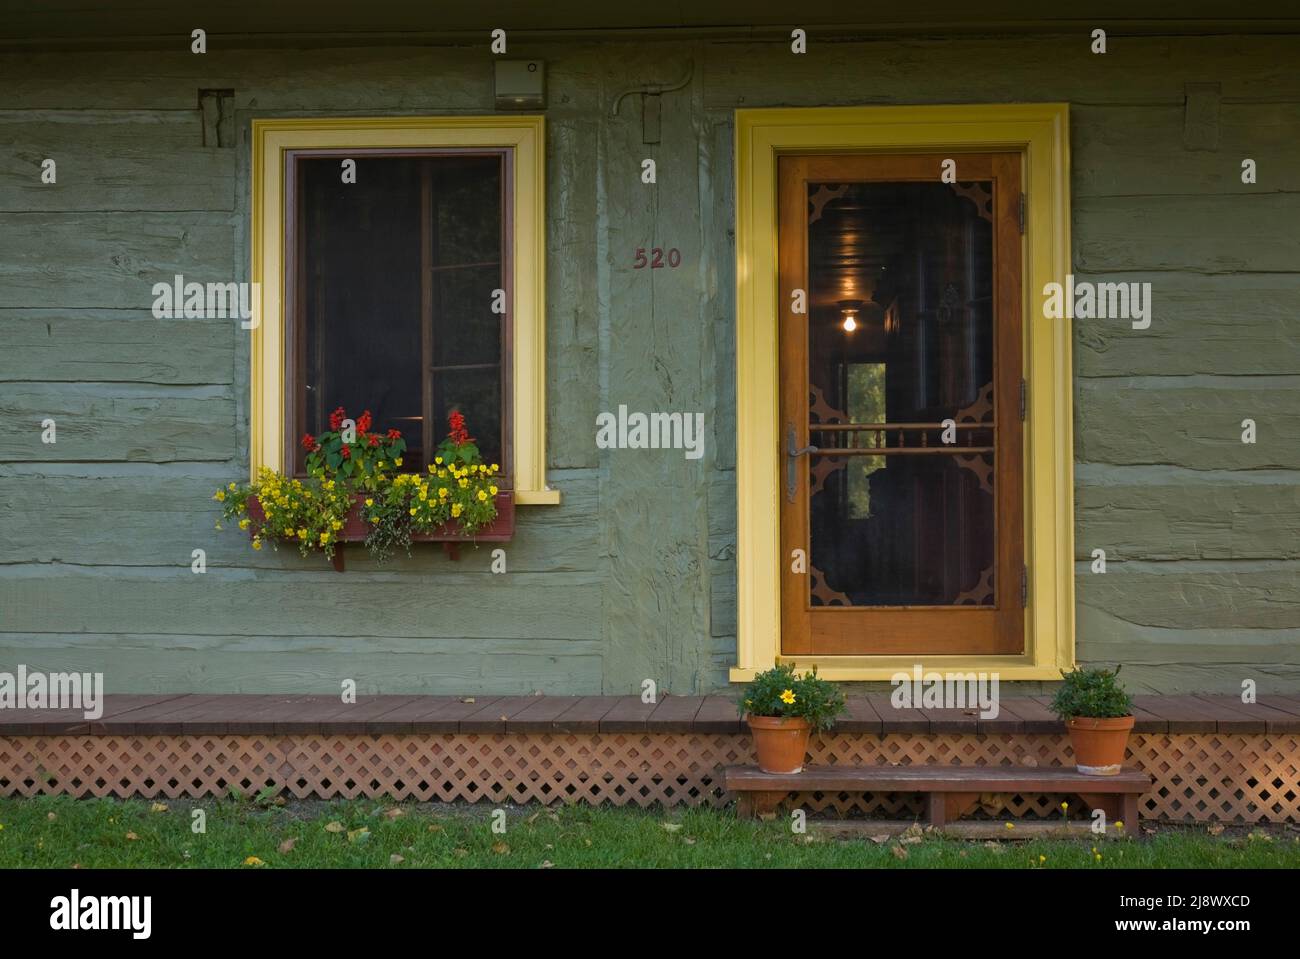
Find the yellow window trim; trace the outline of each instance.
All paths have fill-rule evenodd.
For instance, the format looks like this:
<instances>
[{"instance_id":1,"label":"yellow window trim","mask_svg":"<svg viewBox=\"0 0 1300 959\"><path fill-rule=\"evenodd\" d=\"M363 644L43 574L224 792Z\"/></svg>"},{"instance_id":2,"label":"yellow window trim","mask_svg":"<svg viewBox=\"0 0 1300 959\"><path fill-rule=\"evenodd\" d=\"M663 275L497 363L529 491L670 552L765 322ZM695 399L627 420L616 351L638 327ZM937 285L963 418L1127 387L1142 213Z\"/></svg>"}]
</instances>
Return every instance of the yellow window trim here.
<instances>
[{"instance_id":1,"label":"yellow window trim","mask_svg":"<svg viewBox=\"0 0 1300 959\"><path fill-rule=\"evenodd\" d=\"M833 680L884 680L919 663L938 671L997 671L1002 679L1054 679L1074 662L1071 347L1069 321L1043 319L1039 292L1050 281L1063 282L1070 265L1068 105L1064 104L745 109L736 111L738 624L737 665L730 672L731 682L745 681L780 661L817 668L820 675ZM1026 653L1016 656L780 656L780 554L777 224L777 156L783 153L834 152L902 152L921 150L946 152L1019 151L1024 158L1026 209L1024 336L1029 409L1026 425L1026 561L1030 571L1030 594L1026 617Z\"/></svg>"},{"instance_id":2,"label":"yellow window trim","mask_svg":"<svg viewBox=\"0 0 1300 959\"><path fill-rule=\"evenodd\" d=\"M538 116L437 117L256 119L252 121L252 282L259 284L260 296L255 296L251 352L251 393L250 466L254 477L261 466L284 470L284 313L285 239L284 152L297 149L511 147L514 151L513 218L513 328L512 413L515 501L521 504L559 504L560 492L547 486L545 470L545 222L544 117Z\"/></svg>"}]
</instances>

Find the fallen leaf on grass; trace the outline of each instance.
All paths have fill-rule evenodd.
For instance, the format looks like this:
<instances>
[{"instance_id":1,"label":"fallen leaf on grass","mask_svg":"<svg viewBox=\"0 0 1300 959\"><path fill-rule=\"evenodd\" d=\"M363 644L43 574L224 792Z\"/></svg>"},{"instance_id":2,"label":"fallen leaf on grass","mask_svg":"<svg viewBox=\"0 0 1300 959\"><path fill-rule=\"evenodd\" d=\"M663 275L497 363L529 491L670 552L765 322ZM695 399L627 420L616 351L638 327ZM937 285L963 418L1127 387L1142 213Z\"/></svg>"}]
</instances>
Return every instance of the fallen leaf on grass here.
<instances>
[{"instance_id":1,"label":"fallen leaf on grass","mask_svg":"<svg viewBox=\"0 0 1300 959\"><path fill-rule=\"evenodd\" d=\"M337 821L332 821L324 827L324 831L331 833L340 833L345 831L345 828L341 822Z\"/></svg>"},{"instance_id":2,"label":"fallen leaf on grass","mask_svg":"<svg viewBox=\"0 0 1300 959\"><path fill-rule=\"evenodd\" d=\"M922 842L922 837L918 836L909 836L905 835L899 838L900 844L905 845L915 844Z\"/></svg>"},{"instance_id":3,"label":"fallen leaf on grass","mask_svg":"<svg viewBox=\"0 0 1300 959\"><path fill-rule=\"evenodd\" d=\"M401 863L405 861L405 857L395 853L390 855L389 863L395 865Z\"/></svg>"},{"instance_id":4,"label":"fallen leaf on grass","mask_svg":"<svg viewBox=\"0 0 1300 959\"><path fill-rule=\"evenodd\" d=\"M126 833L125 838L130 841L137 841L140 837L132 831Z\"/></svg>"},{"instance_id":5,"label":"fallen leaf on grass","mask_svg":"<svg viewBox=\"0 0 1300 959\"><path fill-rule=\"evenodd\" d=\"M265 865L264 861L255 856L249 856L243 861L243 865L256 867Z\"/></svg>"},{"instance_id":6,"label":"fallen leaf on grass","mask_svg":"<svg viewBox=\"0 0 1300 959\"><path fill-rule=\"evenodd\" d=\"M909 852L900 845L891 846L891 852L898 860L907 860L909 856Z\"/></svg>"},{"instance_id":7,"label":"fallen leaf on grass","mask_svg":"<svg viewBox=\"0 0 1300 959\"><path fill-rule=\"evenodd\" d=\"M433 833L440 832L444 830L443 826L435 823L428 826L426 831Z\"/></svg>"},{"instance_id":8,"label":"fallen leaf on grass","mask_svg":"<svg viewBox=\"0 0 1300 959\"><path fill-rule=\"evenodd\" d=\"M167 804L155 802L150 806L150 811L154 813L162 813L167 812L169 808Z\"/></svg>"},{"instance_id":9,"label":"fallen leaf on grass","mask_svg":"<svg viewBox=\"0 0 1300 959\"><path fill-rule=\"evenodd\" d=\"M584 844L588 847L592 846L592 841L588 838L589 839L584 839Z\"/></svg>"},{"instance_id":10,"label":"fallen leaf on grass","mask_svg":"<svg viewBox=\"0 0 1300 959\"><path fill-rule=\"evenodd\" d=\"M696 844L696 839L688 837L684 837L683 840L684 844L688 845L692 845Z\"/></svg>"},{"instance_id":11,"label":"fallen leaf on grass","mask_svg":"<svg viewBox=\"0 0 1300 959\"><path fill-rule=\"evenodd\" d=\"M53 812L49 812L47 815L47 820L51 821L55 821L57 819L57 815Z\"/></svg>"},{"instance_id":12,"label":"fallen leaf on grass","mask_svg":"<svg viewBox=\"0 0 1300 959\"><path fill-rule=\"evenodd\" d=\"M292 851L298 840L296 837L291 837L281 842L277 848L281 854L286 854Z\"/></svg>"},{"instance_id":13,"label":"fallen leaf on grass","mask_svg":"<svg viewBox=\"0 0 1300 959\"><path fill-rule=\"evenodd\" d=\"M677 823L662 823L662 828L670 833L678 831L682 828L682 825Z\"/></svg>"},{"instance_id":14,"label":"fallen leaf on grass","mask_svg":"<svg viewBox=\"0 0 1300 959\"><path fill-rule=\"evenodd\" d=\"M524 821L528 824L532 824L538 819L542 812L539 811L528 817Z\"/></svg>"},{"instance_id":15,"label":"fallen leaf on grass","mask_svg":"<svg viewBox=\"0 0 1300 959\"><path fill-rule=\"evenodd\" d=\"M469 855L468 851L463 848L458 847L453 850L453 854L459 858L463 858Z\"/></svg>"},{"instance_id":16,"label":"fallen leaf on grass","mask_svg":"<svg viewBox=\"0 0 1300 959\"><path fill-rule=\"evenodd\" d=\"M879 834L877 835L873 835L869 837L874 844L883 844L889 840L889 834Z\"/></svg>"},{"instance_id":17,"label":"fallen leaf on grass","mask_svg":"<svg viewBox=\"0 0 1300 959\"><path fill-rule=\"evenodd\" d=\"M1224 824L1216 823L1209 826L1207 829L1208 834L1212 836L1220 836L1224 831Z\"/></svg>"},{"instance_id":18,"label":"fallen leaf on grass","mask_svg":"<svg viewBox=\"0 0 1300 959\"><path fill-rule=\"evenodd\" d=\"M494 843L490 850L497 854L508 854L510 850L508 844L503 841L499 841Z\"/></svg>"},{"instance_id":19,"label":"fallen leaf on grass","mask_svg":"<svg viewBox=\"0 0 1300 959\"><path fill-rule=\"evenodd\" d=\"M404 815L405 815L405 810L400 807L394 807L383 812L383 816L391 821Z\"/></svg>"},{"instance_id":20,"label":"fallen leaf on grass","mask_svg":"<svg viewBox=\"0 0 1300 959\"><path fill-rule=\"evenodd\" d=\"M363 843L369 841L371 834L367 827L362 827L356 830L348 831L347 838L350 843Z\"/></svg>"},{"instance_id":21,"label":"fallen leaf on grass","mask_svg":"<svg viewBox=\"0 0 1300 959\"><path fill-rule=\"evenodd\" d=\"M543 861L538 868L545 869L549 869L554 867L554 864L549 860L543 860Z\"/></svg>"}]
</instances>

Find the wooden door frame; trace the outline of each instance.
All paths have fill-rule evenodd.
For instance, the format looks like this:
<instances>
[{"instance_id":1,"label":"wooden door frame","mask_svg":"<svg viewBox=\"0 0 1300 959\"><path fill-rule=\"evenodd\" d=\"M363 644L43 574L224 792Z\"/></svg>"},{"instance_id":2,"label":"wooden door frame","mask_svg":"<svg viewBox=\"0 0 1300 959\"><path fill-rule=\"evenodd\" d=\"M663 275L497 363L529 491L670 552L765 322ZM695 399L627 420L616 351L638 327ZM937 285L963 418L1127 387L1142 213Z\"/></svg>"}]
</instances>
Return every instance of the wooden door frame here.
<instances>
[{"instance_id":1,"label":"wooden door frame","mask_svg":"<svg viewBox=\"0 0 1300 959\"><path fill-rule=\"evenodd\" d=\"M991 337L995 355L993 393L996 474L993 481L995 600L993 605L863 607L810 605L810 581L813 575L807 461L800 459L793 503L788 496L780 502L782 551L806 550L806 571L796 571L794 563L782 565L781 655L789 656L827 655L1022 654L1025 628L1020 575L1024 559L1023 440L1018 401L1022 372L1023 282L1022 238L1017 225L1022 173L1020 156L1012 152L962 154L956 170L960 181L992 182L992 261L994 300ZM784 310L778 324L782 430L795 426L796 445L801 449L818 439L809 431L807 370L808 326L812 311L807 242L808 236L807 183L940 183L944 153L785 154L778 158L778 303L789 303L795 288L804 289L809 302L804 313Z\"/></svg>"},{"instance_id":2,"label":"wooden door frame","mask_svg":"<svg viewBox=\"0 0 1300 959\"><path fill-rule=\"evenodd\" d=\"M923 657L927 669L997 671L1002 679L1052 679L1074 663L1072 412L1069 322L1043 319L1041 292L1047 283L1064 281L1069 271L1069 114L1065 103L954 106L785 108L736 110L737 378L737 659L729 678L738 682L791 657L780 657L780 569L791 558L781 555L778 505L781 472L777 340L777 157L783 153L892 152L1018 152L1021 156L1027 205L1024 262L1024 366L1030 400L1026 428L1025 516L1030 583L1023 655L934 655ZM917 656L798 656L799 668L816 666L824 677L837 680L885 680L916 665Z\"/></svg>"}]
</instances>

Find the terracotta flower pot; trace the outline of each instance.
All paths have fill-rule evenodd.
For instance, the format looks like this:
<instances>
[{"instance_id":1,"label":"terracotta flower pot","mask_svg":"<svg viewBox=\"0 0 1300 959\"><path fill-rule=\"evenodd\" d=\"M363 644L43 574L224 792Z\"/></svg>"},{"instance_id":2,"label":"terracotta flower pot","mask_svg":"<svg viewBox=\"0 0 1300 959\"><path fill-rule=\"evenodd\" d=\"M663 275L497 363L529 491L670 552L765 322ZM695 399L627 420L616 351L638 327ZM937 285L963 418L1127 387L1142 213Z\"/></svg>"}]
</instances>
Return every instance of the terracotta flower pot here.
<instances>
[{"instance_id":1,"label":"terracotta flower pot","mask_svg":"<svg viewBox=\"0 0 1300 959\"><path fill-rule=\"evenodd\" d=\"M811 724L803 718L748 716L748 723L753 735L758 764L765 773L792 774L801 772L811 732Z\"/></svg>"},{"instance_id":2,"label":"terracotta flower pot","mask_svg":"<svg viewBox=\"0 0 1300 959\"><path fill-rule=\"evenodd\" d=\"M1082 773L1101 776L1116 775L1120 772L1125 756L1128 738L1135 721L1133 716L1109 718L1072 717L1065 722L1076 760L1076 768Z\"/></svg>"}]
</instances>

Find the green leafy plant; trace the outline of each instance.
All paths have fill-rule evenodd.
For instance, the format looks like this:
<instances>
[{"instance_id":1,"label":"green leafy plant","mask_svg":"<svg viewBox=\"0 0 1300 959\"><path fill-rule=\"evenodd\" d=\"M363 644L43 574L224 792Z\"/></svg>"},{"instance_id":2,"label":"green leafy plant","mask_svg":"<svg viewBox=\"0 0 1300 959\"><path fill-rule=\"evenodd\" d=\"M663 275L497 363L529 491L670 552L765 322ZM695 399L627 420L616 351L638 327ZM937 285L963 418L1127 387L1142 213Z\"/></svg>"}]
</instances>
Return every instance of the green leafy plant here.
<instances>
[{"instance_id":1,"label":"green leafy plant","mask_svg":"<svg viewBox=\"0 0 1300 959\"><path fill-rule=\"evenodd\" d=\"M1080 668L1070 672L1062 672L1064 682L1058 689L1050 706L1051 710L1063 719L1076 717L1093 718L1114 718L1132 715L1132 699L1117 680L1120 667L1116 667L1113 671L1100 668Z\"/></svg>"},{"instance_id":2,"label":"green leafy plant","mask_svg":"<svg viewBox=\"0 0 1300 959\"><path fill-rule=\"evenodd\" d=\"M783 664L758 674L744 689L738 701L741 714L763 717L784 717L805 719L817 731L826 731L832 726L836 717L845 711L846 704L844 695L838 686L817 676L815 669L800 677L791 665Z\"/></svg>"}]
</instances>

